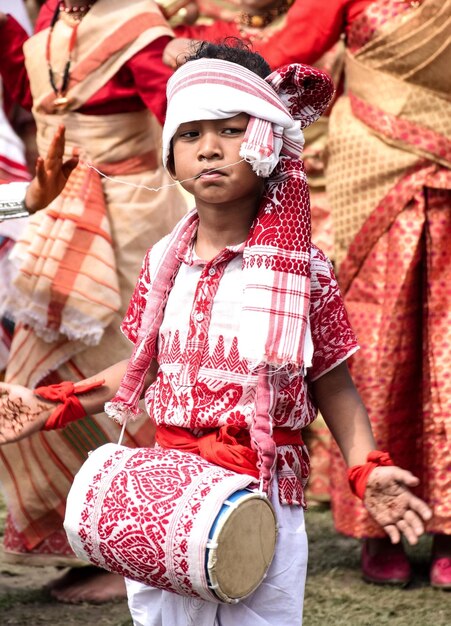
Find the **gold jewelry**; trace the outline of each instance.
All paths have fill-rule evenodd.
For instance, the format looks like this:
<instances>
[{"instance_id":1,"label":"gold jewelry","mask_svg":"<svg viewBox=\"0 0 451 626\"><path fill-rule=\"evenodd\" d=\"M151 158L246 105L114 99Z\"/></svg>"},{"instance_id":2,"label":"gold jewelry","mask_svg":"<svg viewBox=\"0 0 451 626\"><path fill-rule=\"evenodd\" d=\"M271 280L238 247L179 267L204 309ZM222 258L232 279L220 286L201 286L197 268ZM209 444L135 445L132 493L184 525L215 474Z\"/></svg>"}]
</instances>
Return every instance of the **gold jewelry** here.
<instances>
[{"instance_id":1,"label":"gold jewelry","mask_svg":"<svg viewBox=\"0 0 451 626\"><path fill-rule=\"evenodd\" d=\"M46 60L48 68L49 80L51 86L54 92L56 97L53 103L54 107L63 109L68 105L69 101L66 96L66 92L68 88L70 79L70 70L72 61L73 51L75 47L76 41L77 30L80 24L80 20L76 20L72 26L72 33L69 41L68 58L65 64L60 87L56 82L56 73L53 69L51 63L51 45L53 30L59 18L60 14L65 15L62 11L64 3L60 2L57 6L50 24L46 45Z\"/></svg>"},{"instance_id":2,"label":"gold jewelry","mask_svg":"<svg viewBox=\"0 0 451 626\"><path fill-rule=\"evenodd\" d=\"M82 5L69 7L66 6L63 0L61 0L59 4L59 8L61 16L65 22L72 26L74 22L80 22L95 3L96 0L94 0L86 5Z\"/></svg>"},{"instance_id":3,"label":"gold jewelry","mask_svg":"<svg viewBox=\"0 0 451 626\"><path fill-rule=\"evenodd\" d=\"M268 25L278 17L281 15L285 14L292 5L295 0L283 0L278 6L267 9L258 14L253 14L243 11L240 12L237 20L240 25L255 28L263 28Z\"/></svg>"}]
</instances>

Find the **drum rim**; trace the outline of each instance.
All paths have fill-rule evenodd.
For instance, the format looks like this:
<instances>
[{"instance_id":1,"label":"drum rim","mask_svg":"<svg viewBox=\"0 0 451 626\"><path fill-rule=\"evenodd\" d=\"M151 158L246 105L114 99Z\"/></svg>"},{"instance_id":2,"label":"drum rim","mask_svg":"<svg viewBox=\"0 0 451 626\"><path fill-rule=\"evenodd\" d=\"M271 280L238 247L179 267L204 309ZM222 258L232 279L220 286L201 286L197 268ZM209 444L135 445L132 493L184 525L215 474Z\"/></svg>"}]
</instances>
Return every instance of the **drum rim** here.
<instances>
[{"instance_id":1,"label":"drum rim","mask_svg":"<svg viewBox=\"0 0 451 626\"><path fill-rule=\"evenodd\" d=\"M275 508L267 495L259 491L254 491L247 489L241 490L250 492L239 500L241 504L256 499L265 502L268 506L272 514L274 521L274 545L271 556L263 574L255 586L244 594L237 597L232 597L221 591L218 579L215 572L213 560L216 562L216 557L217 547L206 547L206 568L209 585L210 590L219 600L230 604L234 604L239 602L253 593L263 581L272 562L275 554L275 549L278 532L278 523ZM216 528L209 542L217 538L221 528L225 526L237 507L235 506L229 506L229 510L224 513L221 526ZM215 524L218 519L220 513L219 511L215 519Z\"/></svg>"}]
</instances>

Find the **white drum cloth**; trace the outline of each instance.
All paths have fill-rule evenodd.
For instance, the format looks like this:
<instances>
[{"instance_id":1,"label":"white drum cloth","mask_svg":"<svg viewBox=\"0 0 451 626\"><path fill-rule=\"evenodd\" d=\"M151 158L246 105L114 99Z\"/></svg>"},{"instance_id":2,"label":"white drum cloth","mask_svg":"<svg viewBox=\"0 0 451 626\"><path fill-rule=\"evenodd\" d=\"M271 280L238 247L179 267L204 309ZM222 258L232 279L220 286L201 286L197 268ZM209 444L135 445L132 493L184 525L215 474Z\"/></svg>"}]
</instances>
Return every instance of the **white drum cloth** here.
<instances>
[{"instance_id":1,"label":"white drum cloth","mask_svg":"<svg viewBox=\"0 0 451 626\"><path fill-rule=\"evenodd\" d=\"M150 587L134 581L126 580L129 606L134 626L302 626L302 610L307 567L308 552L303 509L297 506L280 505L278 498L277 479L274 483L272 501L278 519L279 527L275 556L263 582L251 595L235 605L210 603L197 598L188 598Z\"/></svg>"},{"instance_id":2,"label":"white drum cloth","mask_svg":"<svg viewBox=\"0 0 451 626\"><path fill-rule=\"evenodd\" d=\"M236 473L212 464L197 455L175 450L127 447L107 443L93 452L77 474L68 497L64 524L70 545L78 557L106 569L143 583L183 595L199 597L211 601L236 602L253 591L265 575L273 556L276 537L276 521L274 511L267 498L255 493L242 490L256 481L253 477Z\"/></svg>"}]
</instances>

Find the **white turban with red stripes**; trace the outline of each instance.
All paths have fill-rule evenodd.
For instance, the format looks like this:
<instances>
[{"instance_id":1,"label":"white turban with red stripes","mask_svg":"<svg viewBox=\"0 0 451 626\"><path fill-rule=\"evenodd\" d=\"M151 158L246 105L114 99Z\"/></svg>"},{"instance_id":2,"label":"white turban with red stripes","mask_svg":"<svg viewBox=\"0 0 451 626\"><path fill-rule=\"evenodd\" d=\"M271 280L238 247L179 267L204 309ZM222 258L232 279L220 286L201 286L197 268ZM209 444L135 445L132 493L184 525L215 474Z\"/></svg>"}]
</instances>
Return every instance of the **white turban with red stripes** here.
<instances>
[{"instance_id":1,"label":"white turban with red stripes","mask_svg":"<svg viewBox=\"0 0 451 626\"><path fill-rule=\"evenodd\" d=\"M168 104L165 124L163 130L163 162L166 166L170 151L172 138L181 124L198 120L225 119L245 112L251 117L239 156L250 162L257 175L268 177L277 165L281 153L296 159L301 155L304 141L302 129L321 115L324 108L323 102L311 97L311 90L304 89L304 101L295 118L290 111L290 93L277 92L271 83L280 84L278 71L264 79L241 65L220 59L199 59L194 62L188 62L179 68L170 79L167 86L167 96ZM323 78L316 74L316 83L324 89ZM308 66L292 65L291 68L305 68Z\"/></svg>"}]
</instances>

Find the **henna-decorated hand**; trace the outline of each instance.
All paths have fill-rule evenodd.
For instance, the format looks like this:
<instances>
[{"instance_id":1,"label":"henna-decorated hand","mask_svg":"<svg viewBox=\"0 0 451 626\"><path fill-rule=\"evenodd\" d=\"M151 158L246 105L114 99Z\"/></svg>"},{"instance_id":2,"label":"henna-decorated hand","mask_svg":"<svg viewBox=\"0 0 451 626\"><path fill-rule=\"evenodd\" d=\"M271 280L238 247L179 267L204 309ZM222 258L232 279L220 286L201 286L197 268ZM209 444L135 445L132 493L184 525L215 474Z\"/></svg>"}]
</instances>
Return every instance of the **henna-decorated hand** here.
<instances>
[{"instance_id":1,"label":"henna-decorated hand","mask_svg":"<svg viewBox=\"0 0 451 626\"><path fill-rule=\"evenodd\" d=\"M419 480L408 471L395 466L381 466L375 468L369 475L364 497L364 503L368 511L372 516L384 529L393 543L399 543L402 534L411 545L416 544L419 536L424 533L424 522L430 519L432 514L425 502L413 495L409 488L419 485Z\"/></svg>"},{"instance_id":2,"label":"henna-decorated hand","mask_svg":"<svg viewBox=\"0 0 451 626\"><path fill-rule=\"evenodd\" d=\"M33 391L25 387L4 383L0 383L0 445L17 441L26 437L38 431L42 428L55 407L55 403L43 400L36 396Z\"/></svg>"}]
</instances>

